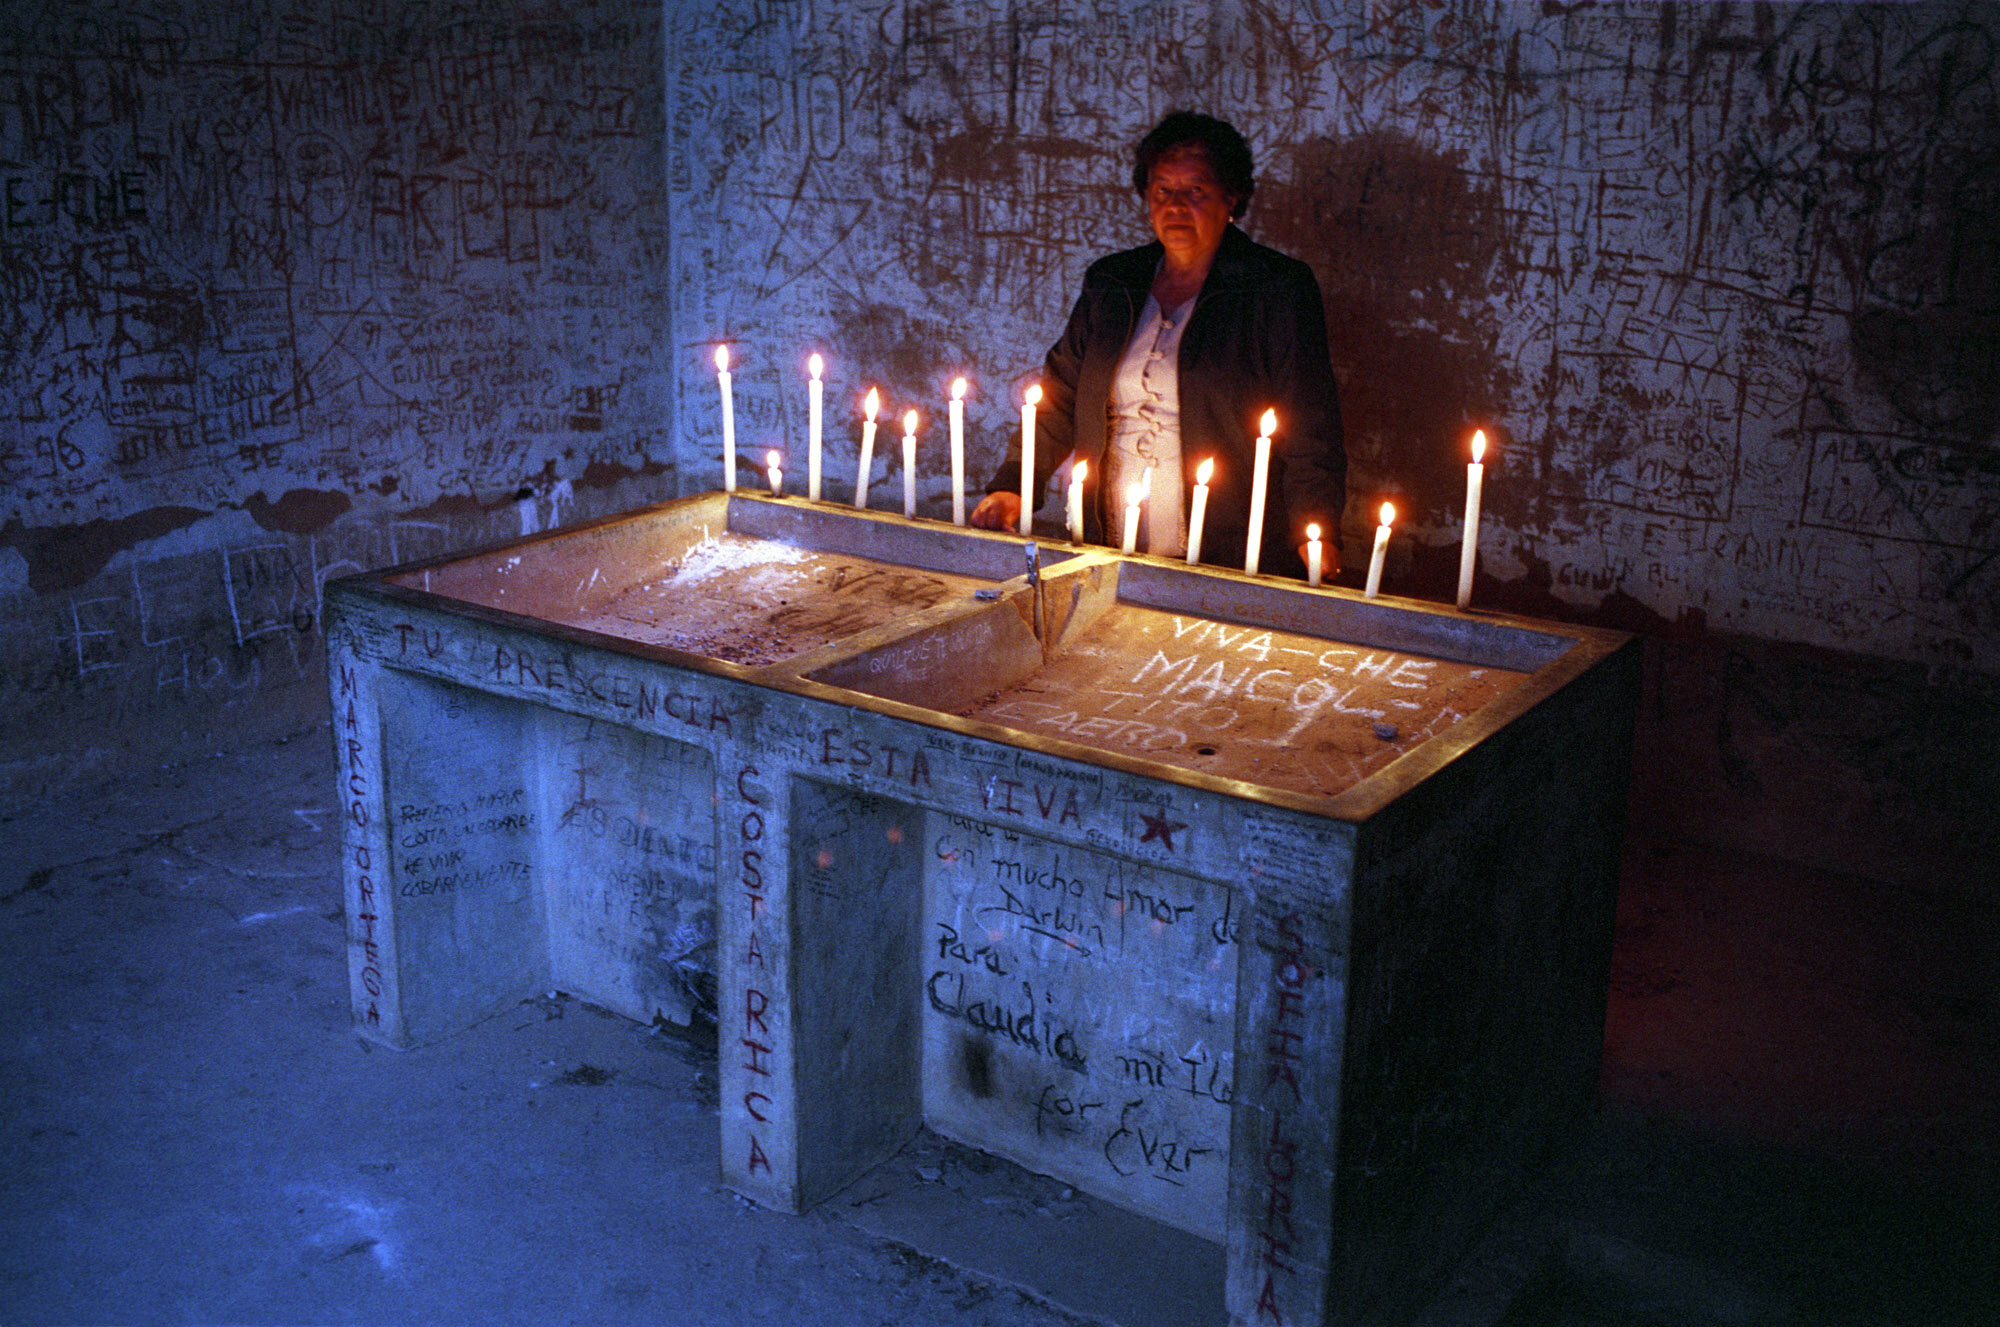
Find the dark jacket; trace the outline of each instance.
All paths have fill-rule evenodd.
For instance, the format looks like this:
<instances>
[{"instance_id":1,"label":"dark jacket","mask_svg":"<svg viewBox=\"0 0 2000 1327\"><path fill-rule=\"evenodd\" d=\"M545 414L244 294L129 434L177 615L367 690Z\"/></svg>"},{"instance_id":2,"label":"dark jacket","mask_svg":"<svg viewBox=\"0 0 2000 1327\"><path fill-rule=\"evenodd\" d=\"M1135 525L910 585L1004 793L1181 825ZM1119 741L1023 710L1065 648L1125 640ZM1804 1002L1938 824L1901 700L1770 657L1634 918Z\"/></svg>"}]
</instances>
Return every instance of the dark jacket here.
<instances>
[{"instance_id":1,"label":"dark jacket","mask_svg":"<svg viewBox=\"0 0 2000 1327\"><path fill-rule=\"evenodd\" d=\"M1200 460L1215 456L1202 551L1203 563L1239 567L1243 564L1258 421L1266 408L1277 411L1260 566L1274 575L1304 575L1298 552L1308 523L1318 522L1324 537L1336 548L1345 494L1346 462L1319 287L1308 265L1252 241L1232 224L1226 233L1181 341L1178 360L1183 476L1190 505ZM1089 463L1085 537L1105 542L1102 487L1111 385L1164 251L1157 242L1099 259L1086 272L1083 289L1061 337L1046 356L1043 403L1037 423L1037 493L1043 492L1050 474L1071 451ZM1019 439L986 491L1020 491Z\"/></svg>"}]
</instances>

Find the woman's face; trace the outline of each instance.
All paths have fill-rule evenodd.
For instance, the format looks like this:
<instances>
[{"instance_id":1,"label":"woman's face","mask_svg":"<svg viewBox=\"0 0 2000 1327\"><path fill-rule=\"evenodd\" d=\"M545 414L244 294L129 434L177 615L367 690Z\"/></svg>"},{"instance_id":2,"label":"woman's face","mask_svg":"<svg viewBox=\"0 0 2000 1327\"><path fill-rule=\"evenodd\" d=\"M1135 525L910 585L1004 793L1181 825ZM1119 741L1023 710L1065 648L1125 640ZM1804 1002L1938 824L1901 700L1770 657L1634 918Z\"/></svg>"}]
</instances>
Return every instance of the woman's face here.
<instances>
[{"instance_id":1,"label":"woman's face","mask_svg":"<svg viewBox=\"0 0 2000 1327\"><path fill-rule=\"evenodd\" d=\"M1204 150L1191 145L1174 148L1155 161L1149 174L1146 201L1154 234L1175 258L1208 261L1219 247L1238 199L1222 187Z\"/></svg>"}]
</instances>

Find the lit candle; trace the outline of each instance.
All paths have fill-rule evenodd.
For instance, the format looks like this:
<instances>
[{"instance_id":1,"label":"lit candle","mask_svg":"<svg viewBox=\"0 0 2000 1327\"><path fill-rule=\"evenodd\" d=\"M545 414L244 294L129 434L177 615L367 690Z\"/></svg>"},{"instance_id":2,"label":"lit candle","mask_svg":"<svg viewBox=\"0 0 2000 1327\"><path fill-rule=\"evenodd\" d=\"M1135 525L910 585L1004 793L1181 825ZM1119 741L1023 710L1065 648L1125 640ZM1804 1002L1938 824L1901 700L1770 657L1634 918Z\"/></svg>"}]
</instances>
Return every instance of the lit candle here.
<instances>
[{"instance_id":1,"label":"lit candle","mask_svg":"<svg viewBox=\"0 0 2000 1327\"><path fill-rule=\"evenodd\" d=\"M774 449L767 453L769 487L773 496L783 496L783 474L780 453Z\"/></svg>"},{"instance_id":2,"label":"lit candle","mask_svg":"<svg viewBox=\"0 0 2000 1327\"><path fill-rule=\"evenodd\" d=\"M1307 526L1307 552L1308 584L1315 587L1322 586L1323 552L1321 538L1321 528L1316 522Z\"/></svg>"},{"instance_id":3,"label":"lit candle","mask_svg":"<svg viewBox=\"0 0 2000 1327\"><path fill-rule=\"evenodd\" d=\"M876 430L876 419L880 406L879 390L871 387L864 401L864 422L853 505L858 509L866 509L873 448Z\"/></svg>"},{"instance_id":4,"label":"lit candle","mask_svg":"<svg viewBox=\"0 0 2000 1327\"><path fill-rule=\"evenodd\" d=\"M1376 531L1366 583L1365 598L1377 597L1394 514L1392 503L1383 502L1380 512L1381 522Z\"/></svg>"},{"instance_id":5,"label":"lit candle","mask_svg":"<svg viewBox=\"0 0 2000 1327\"><path fill-rule=\"evenodd\" d=\"M1244 570L1248 575L1258 574L1267 491L1271 438L1276 426L1275 411L1267 409L1260 420L1260 432L1256 445L1250 503L1249 521Z\"/></svg>"},{"instance_id":6,"label":"lit candle","mask_svg":"<svg viewBox=\"0 0 2000 1327\"><path fill-rule=\"evenodd\" d=\"M953 503L952 508L954 525L964 526L966 522L964 479L963 402L968 386L965 377L957 377L951 385L949 411L950 451Z\"/></svg>"},{"instance_id":7,"label":"lit candle","mask_svg":"<svg viewBox=\"0 0 2000 1327\"><path fill-rule=\"evenodd\" d=\"M904 513L907 519L914 519L916 515L916 432L918 421L918 412L913 409L906 412L904 419L903 452L903 470Z\"/></svg>"},{"instance_id":8,"label":"lit candle","mask_svg":"<svg viewBox=\"0 0 2000 1327\"><path fill-rule=\"evenodd\" d=\"M822 378L824 364L821 354L815 353L809 357L809 460L808 497L817 502L821 497L823 427L822 421L824 386Z\"/></svg>"},{"instance_id":9,"label":"lit candle","mask_svg":"<svg viewBox=\"0 0 2000 1327\"><path fill-rule=\"evenodd\" d=\"M1472 460L1468 468L1468 474L1457 600L1457 607L1462 610L1468 606L1472 591L1483 480L1482 460L1486 442L1483 430L1476 430L1471 445Z\"/></svg>"},{"instance_id":10,"label":"lit candle","mask_svg":"<svg viewBox=\"0 0 2000 1327\"><path fill-rule=\"evenodd\" d=\"M1083 497L1088 468L1086 461L1079 459L1073 465L1067 496L1067 521L1070 539L1074 543L1082 543L1084 538Z\"/></svg>"},{"instance_id":11,"label":"lit candle","mask_svg":"<svg viewBox=\"0 0 2000 1327\"><path fill-rule=\"evenodd\" d=\"M1031 533L1033 512L1038 504L1039 495L1035 490L1035 437L1037 408L1043 394L1041 386L1034 383L1025 393L1021 416L1021 510L1019 520L1019 533L1026 535Z\"/></svg>"},{"instance_id":12,"label":"lit candle","mask_svg":"<svg viewBox=\"0 0 2000 1327\"><path fill-rule=\"evenodd\" d=\"M1139 516L1142 503L1147 495L1146 483L1142 480L1131 483L1127 492L1128 502L1126 506L1122 552L1126 554L1135 554Z\"/></svg>"},{"instance_id":13,"label":"lit candle","mask_svg":"<svg viewBox=\"0 0 2000 1327\"><path fill-rule=\"evenodd\" d=\"M713 358L717 368L722 411L724 448L723 455L723 478L725 491L731 492L735 490L736 457L733 406L732 376L729 370L729 353L727 345L718 345Z\"/></svg>"},{"instance_id":14,"label":"lit candle","mask_svg":"<svg viewBox=\"0 0 2000 1327\"><path fill-rule=\"evenodd\" d=\"M1196 486L1193 495L1187 545L1186 562L1191 565L1199 563L1209 484L1213 476L1215 460L1211 457L1203 461L1196 471Z\"/></svg>"}]
</instances>

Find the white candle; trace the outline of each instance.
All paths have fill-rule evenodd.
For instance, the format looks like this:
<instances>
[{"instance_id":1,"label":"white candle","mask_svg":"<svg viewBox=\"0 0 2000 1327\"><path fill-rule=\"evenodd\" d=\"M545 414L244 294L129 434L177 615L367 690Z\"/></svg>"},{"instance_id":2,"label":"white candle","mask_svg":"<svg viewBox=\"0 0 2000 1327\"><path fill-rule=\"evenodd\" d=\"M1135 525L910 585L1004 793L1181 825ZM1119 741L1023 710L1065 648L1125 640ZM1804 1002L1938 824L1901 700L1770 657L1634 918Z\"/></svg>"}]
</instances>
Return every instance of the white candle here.
<instances>
[{"instance_id":1,"label":"white candle","mask_svg":"<svg viewBox=\"0 0 2000 1327\"><path fill-rule=\"evenodd\" d=\"M731 492L735 490L736 457L733 406L732 376L729 370L729 353L727 345L718 345L713 358L717 368L722 411L724 449L723 454L723 478L725 491Z\"/></svg>"},{"instance_id":2,"label":"white candle","mask_svg":"<svg viewBox=\"0 0 2000 1327\"><path fill-rule=\"evenodd\" d=\"M904 513L907 519L914 519L916 515L916 430L918 422L918 412L913 409L906 412L904 419L903 452L903 471Z\"/></svg>"},{"instance_id":3,"label":"white candle","mask_svg":"<svg viewBox=\"0 0 2000 1327\"><path fill-rule=\"evenodd\" d=\"M1260 434L1256 443L1244 569L1246 574L1257 575L1259 568L1262 532L1266 502L1271 438L1276 426L1275 411L1267 409L1260 420Z\"/></svg>"},{"instance_id":4,"label":"white candle","mask_svg":"<svg viewBox=\"0 0 2000 1327\"><path fill-rule=\"evenodd\" d=\"M783 474L780 453L774 449L767 452L768 476L770 489L773 496L783 496Z\"/></svg>"},{"instance_id":5,"label":"white candle","mask_svg":"<svg viewBox=\"0 0 2000 1327\"><path fill-rule=\"evenodd\" d=\"M1213 476L1215 460L1211 457L1203 461L1196 471L1196 486L1193 495L1187 545L1186 561L1190 566L1199 563L1209 484Z\"/></svg>"},{"instance_id":6,"label":"white candle","mask_svg":"<svg viewBox=\"0 0 2000 1327\"><path fill-rule=\"evenodd\" d=\"M876 427L876 419L880 406L879 390L871 387L864 401L864 422L853 506L864 510L867 506L868 489Z\"/></svg>"},{"instance_id":7,"label":"white candle","mask_svg":"<svg viewBox=\"0 0 2000 1327\"><path fill-rule=\"evenodd\" d=\"M1322 586L1323 552L1321 537L1321 527L1314 523L1307 526L1307 554L1308 584L1315 587Z\"/></svg>"},{"instance_id":8,"label":"white candle","mask_svg":"<svg viewBox=\"0 0 2000 1327\"><path fill-rule=\"evenodd\" d=\"M823 428L822 422L824 387L822 378L824 363L821 354L813 353L808 361L809 375L809 456L808 497L815 502L821 499L821 491Z\"/></svg>"},{"instance_id":9,"label":"white candle","mask_svg":"<svg viewBox=\"0 0 2000 1327\"><path fill-rule=\"evenodd\" d=\"M1144 480L1132 482L1127 491L1122 552L1126 554L1136 553L1136 541L1141 505L1148 493Z\"/></svg>"},{"instance_id":10,"label":"white candle","mask_svg":"<svg viewBox=\"0 0 2000 1327\"><path fill-rule=\"evenodd\" d=\"M1074 543L1082 543L1084 538L1083 498L1088 469L1087 462L1080 459L1073 464L1067 495L1067 521L1070 539Z\"/></svg>"},{"instance_id":11,"label":"white candle","mask_svg":"<svg viewBox=\"0 0 2000 1327\"><path fill-rule=\"evenodd\" d=\"M1383 502L1380 512L1381 522L1376 531L1366 583L1365 597L1371 599L1377 597L1394 514L1392 503Z\"/></svg>"},{"instance_id":12,"label":"white candle","mask_svg":"<svg viewBox=\"0 0 2000 1327\"><path fill-rule=\"evenodd\" d=\"M1482 460L1486 442L1483 430L1475 430L1471 448L1472 461L1469 466L1457 598L1457 607L1462 610L1468 606L1472 590L1477 548L1477 539L1483 481Z\"/></svg>"},{"instance_id":13,"label":"white candle","mask_svg":"<svg viewBox=\"0 0 2000 1327\"><path fill-rule=\"evenodd\" d=\"M958 526L966 525L964 474L963 401L968 385L965 377L957 377L951 385L949 410L950 454L952 481L953 523Z\"/></svg>"},{"instance_id":14,"label":"white candle","mask_svg":"<svg viewBox=\"0 0 2000 1327\"><path fill-rule=\"evenodd\" d=\"M1021 510L1019 520L1019 533L1026 535L1031 533L1033 512L1038 505L1039 495L1035 490L1035 437L1037 408L1043 394L1040 384L1033 384L1026 390L1021 415Z\"/></svg>"}]
</instances>

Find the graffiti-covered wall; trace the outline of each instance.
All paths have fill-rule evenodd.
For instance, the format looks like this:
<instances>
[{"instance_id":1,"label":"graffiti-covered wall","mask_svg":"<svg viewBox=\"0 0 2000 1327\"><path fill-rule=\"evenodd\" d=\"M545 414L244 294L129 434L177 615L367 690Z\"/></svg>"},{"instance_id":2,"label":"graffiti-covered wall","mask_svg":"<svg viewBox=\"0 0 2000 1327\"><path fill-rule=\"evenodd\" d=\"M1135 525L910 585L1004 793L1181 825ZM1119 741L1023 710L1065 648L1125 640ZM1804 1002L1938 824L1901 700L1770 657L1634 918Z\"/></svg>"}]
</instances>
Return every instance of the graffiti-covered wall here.
<instances>
[{"instance_id":1,"label":"graffiti-covered wall","mask_svg":"<svg viewBox=\"0 0 2000 1327\"><path fill-rule=\"evenodd\" d=\"M669 158L677 329L683 342L735 341L748 427L798 456L804 450L806 353L832 357L839 479L853 482L852 400L873 381L901 405L938 410L952 374L973 376L975 472L998 460L1020 390L1058 330L1089 259L1146 238L1127 163L1136 138L1169 108L1204 108L1237 122L1259 154L1260 181L1245 229L1313 264L1325 292L1354 468L1347 521L1350 558L1381 497L1412 513L1415 550L1393 589L1444 598L1452 588L1469 433L1483 425L1498 441L1486 474L1482 597L1496 604L1659 630L1741 634L1933 665L2000 670L2000 9L1978 1L1900 5L1336 3L1331 0L969 0L827 4L726 0L670 15ZM680 381L684 464L703 473L714 464L714 378L688 371Z\"/></svg>"},{"instance_id":2,"label":"graffiti-covered wall","mask_svg":"<svg viewBox=\"0 0 2000 1327\"><path fill-rule=\"evenodd\" d=\"M783 447L794 486L804 478L806 354L829 357L829 488L852 486L856 399L868 383L927 415L925 501L943 510L936 423L951 376L970 376L970 470L984 477L1090 258L1146 237L1126 165L1135 138L1169 108L1205 107L1242 125L1261 162L1249 233L1309 261L1324 288L1352 455L1349 561L1382 497L1404 510L1387 588L1450 598L1469 431L1490 431L1479 602L1694 639L1826 650L1905 672L1812 666L1900 715L1969 714L1974 735L2000 730L2000 241L2000 10L1972 0L1888 4L1335 3L1331 0L747 0L473 4L27 0L0 11L0 788L73 778L99 757L238 723L309 721L320 689L319 588L328 577L716 485L720 467L712 346L731 342L743 453ZM1889 758L1808 716L1878 711L1805 694L1790 663L1692 667L1716 763L1746 789L1772 745L1838 764L1858 806L1956 765L1922 742Z\"/></svg>"},{"instance_id":3,"label":"graffiti-covered wall","mask_svg":"<svg viewBox=\"0 0 2000 1327\"><path fill-rule=\"evenodd\" d=\"M326 577L672 493L659 6L610 0L483 4L301 0L245 5L146 0L118 5L52 0L0 9L0 717L14 735L0 778L59 778L140 730L172 733L273 714L299 721L320 683L319 590Z\"/></svg>"}]
</instances>

